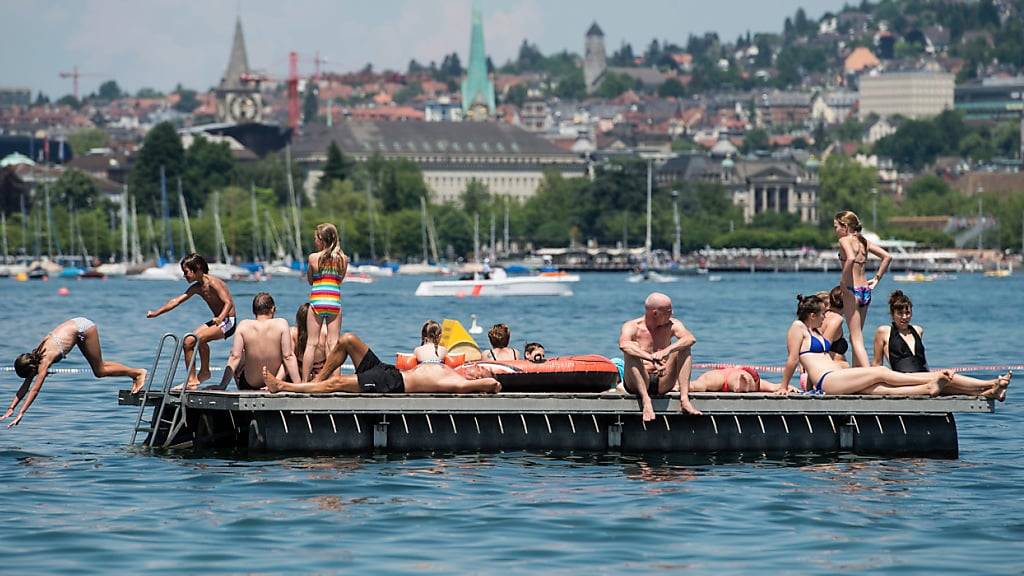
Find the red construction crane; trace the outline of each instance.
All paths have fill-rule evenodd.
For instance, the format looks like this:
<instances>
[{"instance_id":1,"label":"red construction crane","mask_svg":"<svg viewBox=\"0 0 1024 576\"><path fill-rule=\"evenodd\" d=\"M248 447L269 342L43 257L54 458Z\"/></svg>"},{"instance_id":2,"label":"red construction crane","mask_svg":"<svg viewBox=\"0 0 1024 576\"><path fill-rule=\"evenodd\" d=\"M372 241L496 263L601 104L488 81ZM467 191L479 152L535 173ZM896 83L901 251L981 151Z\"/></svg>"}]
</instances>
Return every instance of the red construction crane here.
<instances>
[{"instance_id":1,"label":"red construction crane","mask_svg":"<svg viewBox=\"0 0 1024 576\"><path fill-rule=\"evenodd\" d=\"M286 81L288 104L288 124L294 131L298 128L300 113L300 103L298 89L299 78L318 82L320 77L320 64L327 61L320 58L318 51L314 60L315 64L315 75L300 77L298 70L299 54L293 50L289 55L289 72ZM241 75L240 79L245 82L281 81L268 75L257 73L247 73Z\"/></svg>"},{"instance_id":2,"label":"red construction crane","mask_svg":"<svg viewBox=\"0 0 1024 576\"><path fill-rule=\"evenodd\" d=\"M74 65L71 72L59 72L59 78L72 78L73 82L73 96L77 101L79 98L79 83L78 81L80 77L100 76L100 74L85 73L79 72L77 65Z\"/></svg>"}]
</instances>

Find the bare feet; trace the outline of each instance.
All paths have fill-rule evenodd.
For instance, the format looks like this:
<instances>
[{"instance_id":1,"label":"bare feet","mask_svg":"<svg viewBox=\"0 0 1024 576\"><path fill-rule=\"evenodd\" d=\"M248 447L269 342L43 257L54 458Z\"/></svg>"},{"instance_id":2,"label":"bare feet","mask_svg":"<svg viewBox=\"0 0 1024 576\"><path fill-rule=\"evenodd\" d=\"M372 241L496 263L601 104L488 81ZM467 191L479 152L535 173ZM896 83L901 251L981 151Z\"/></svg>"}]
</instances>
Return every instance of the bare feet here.
<instances>
[{"instance_id":1,"label":"bare feet","mask_svg":"<svg viewBox=\"0 0 1024 576\"><path fill-rule=\"evenodd\" d=\"M643 406L642 417L644 422L649 422L655 420L655 415L652 404L649 398L643 402Z\"/></svg>"},{"instance_id":2,"label":"bare feet","mask_svg":"<svg viewBox=\"0 0 1024 576\"><path fill-rule=\"evenodd\" d=\"M191 381L189 381L186 386L185 389L190 391L198 389L198 382L194 383ZM172 387L170 391L174 393L178 393L182 391L182 386L178 386Z\"/></svg>"},{"instance_id":3,"label":"bare feet","mask_svg":"<svg viewBox=\"0 0 1024 576\"><path fill-rule=\"evenodd\" d=\"M198 383L202 383L211 378L211 372L208 367L200 370L197 377Z\"/></svg>"},{"instance_id":4,"label":"bare feet","mask_svg":"<svg viewBox=\"0 0 1024 576\"><path fill-rule=\"evenodd\" d=\"M276 375L270 373L265 366L262 369L262 375L267 389L272 393L276 393L282 390L283 381L276 377Z\"/></svg>"},{"instance_id":5,"label":"bare feet","mask_svg":"<svg viewBox=\"0 0 1024 576\"><path fill-rule=\"evenodd\" d=\"M928 394L931 396L936 396L940 394L945 386L952 382L954 375L952 371L947 370L938 372L937 371L935 380L927 386Z\"/></svg>"},{"instance_id":6,"label":"bare feet","mask_svg":"<svg viewBox=\"0 0 1024 576\"><path fill-rule=\"evenodd\" d=\"M141 391L145 385L147 374L148 373L146 369L140 369L139 374L133 377L133 384L130 390L130 394L135 394Z\"/></svg>"},{"instance_id":7,"label":"bare feet","mask_svg":"<svg viewBox=\"0 0 1024 576\"><path fill-rule=\"evenodd\" d=\"M702 415L702 412L695 408L689 400L682 397L680 399L680 407L681 411L693 415Z\"/></svg>"}]
</instances>

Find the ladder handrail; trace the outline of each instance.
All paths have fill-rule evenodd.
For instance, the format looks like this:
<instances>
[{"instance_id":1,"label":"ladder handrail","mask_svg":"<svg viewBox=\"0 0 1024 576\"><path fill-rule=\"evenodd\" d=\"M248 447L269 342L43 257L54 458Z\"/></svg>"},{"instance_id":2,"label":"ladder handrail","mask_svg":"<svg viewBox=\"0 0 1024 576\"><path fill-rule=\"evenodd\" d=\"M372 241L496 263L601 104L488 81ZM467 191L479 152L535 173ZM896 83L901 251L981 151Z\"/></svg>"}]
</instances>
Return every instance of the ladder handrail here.
<instances>
[{"instance_id":1,"label":"ladder handrail","mask_svg":"<svg viewBox=\"0 0 1024 576\"><path fill-rule=\"evenodd\" d=\"M194 352L186 370L186 380L182 383L179 391L175 392L173 388L174 378L186 342L190 337L198 343L198 338L194 333L190 332L184 335L176 347L172 359L172 364L167 373L163 388L163 397L160 405L156 412L154 420L154 432L159 428L165 408L175 394L177 395L177 402L169 424L168 433L162 447L167 447L173 439L177 432L185 422L185 414L184 397L187 391L187 379L193 368L198 354L198 349ZM155 433L150 435L147 444L151 449L155 441Z\"/></svg>"},{"instance_id":2,"label":"ladder handrail","mask_svg":"<svg viewBox=\"0 0 1024 576\"><path fill-rule=\"evenodd\" d=\"M163 351L164 345L168 339L173 340L175 350L179 347L180 342L177 336L172 333L166 333L160 337L157 348L152 367L147 376L145 384L141 392L143 396L133 429L130 444L135 444L136 438L140 428L140 424L144 416L144 412L147 405L147 401Z\"/></svg>"}]
</instances>

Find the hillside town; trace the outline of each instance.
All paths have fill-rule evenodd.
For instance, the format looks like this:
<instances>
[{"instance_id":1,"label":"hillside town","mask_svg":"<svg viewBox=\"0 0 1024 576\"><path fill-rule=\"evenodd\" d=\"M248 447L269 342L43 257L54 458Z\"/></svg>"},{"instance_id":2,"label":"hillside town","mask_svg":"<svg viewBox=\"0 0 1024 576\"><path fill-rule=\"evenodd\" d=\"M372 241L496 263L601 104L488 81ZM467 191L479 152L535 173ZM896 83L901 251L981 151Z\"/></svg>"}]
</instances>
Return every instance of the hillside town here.
<instances>
[{"instance_id":1,"label":"hillside town","mask_svg":"<svg viewBox=\"0 0 1024 576\"><path fill-rule=\"evenodd\" d=\"M3 202L5 259L87 253L102 260L165 257L184 244L185 228L219 232L198 235L200 250L239 260L297 257L308 251L296 231L307 214L330 214L339 222L345 247L366 261L473 260L544 255L564 267L629 267L656 250L663 265L701 261L739 269L796 260L834 244L830 219L840 207L857 210L870 231L910 248L955 251L955 260L991 269L1024 249L1024 4L1021 0L865 2L812 18L802 9L784 19L781 32L749 32L731 40L714 33L615 46L604 41L614 22L595 22L579 32L578 51L545 54L524 38L514 61L494 62L488 55L483 15L475 8L470 33L440 61L421 62L412 53L406 70L329 70L317 55L290 54L288 77L273 77L248 59L244 13L224 26L224 74L207 88L143 89L127 94L112 77L91 94L79 93L79 68L64 71L71 93L56 98L28 87L0 86L0 197Z\"/></svg>"}]
</instances>

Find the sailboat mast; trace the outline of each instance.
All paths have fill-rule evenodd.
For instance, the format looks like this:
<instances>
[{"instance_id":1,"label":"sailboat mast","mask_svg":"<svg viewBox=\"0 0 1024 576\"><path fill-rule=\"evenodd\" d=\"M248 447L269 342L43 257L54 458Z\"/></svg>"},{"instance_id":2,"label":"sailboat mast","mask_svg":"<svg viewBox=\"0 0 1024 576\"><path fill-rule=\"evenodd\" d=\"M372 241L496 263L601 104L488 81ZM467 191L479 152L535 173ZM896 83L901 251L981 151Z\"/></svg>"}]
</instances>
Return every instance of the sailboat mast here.
<instances>
[{"instance_id":1,"label":"sailboat mast","mask_svg":"<svg viewBox=\"0 0 1024 576\"><path fill-rule=\"evenodd\" d=\"M503 252L506 257L510 254L509 227L509 200L506 196L504 208L504 223L503 246Z\"/></svg>"},{"instance_id":2,"label":"sailboat mast","mask_svg":"<svg viewBox=\"0 0 1024 576\"><path fill-rule=\"evenodd\" d=\"M131 263L138 265L143 261L141 250L141 245L139 231L139 227L135 202L134 197L129 197L131 212Z\"/></svg>"},{"instance_id":3,"label":"sailboat mast","mask_svg":"<svg viewBox=\"0 0 1024 576\"><path fill-rule=\"evenodd\" d=\"M174 261L174 253L172 232L169 223L169 207L167 197L167 193L165 169L161 164L160 171L161 202L163 217L163 226L165 233L165 256L168 261Z\"/></svg>"},{"instance_id":4,"label":"sailboat mast","mask_svg":"<svg viewBox=\"0 0 1024 576\"><path fill-rule=\"evenodd\" d=\"M53 255L52 219L51 211L49 189L49 185L44 185L45 199L45 206L47 225L47 255L52 261ZM59 239L58 241L58 247L59 245Z\"/></svg>"},{"instance_id":5,"label":"sailboat mast","mask_svg":"<svg viewBox=\"0 0 1024 576\"><path fill-rule=\"evenodd\" d=\"M645 253L646 262L649 268L651 262L652 234L651 224L652 218L652 160L648 158L647 167L647 196L646 198L647 204L646 208L647 212L646 228Z\"/></svg>"},{"instance_id":6,"label":"sailboat mast","mask_svg":"<svg viewBox=\"0 0 1024 576\"><path fill-rule=\"evenodd\" d=\"M251 239L252 241L252 253L251 257L253 261L260 261L258 250L259 222L256 204L255 186L253 182L250 183L251 195L252 229Z\"/></svg>"},{"instance_id":7,"label":"sailboat mast","mask_svg":"<svg viewBox=\"0 0 1024 576\"><path fill-rule=\"evenodd\" d=\"M375 230L372 206L373 192L373 176L371 175L368 181L367 192L367 211L370 240L371 261L376 262L375 239Z\"/></svg>"},{"instance_id":8,"label":"sailboat mast","mask_svg":"<svg viewBox=\"0 0 1024 576\"><path fill-rule=\"evenodd\" d=\"M493 262L496 258L495 244L496 242L496 231L495 216L492 208L490 216L490 229L489 256Z\"/></svg>"},{"instance_id":9,"label":"sailboat mast","mask_svg":"<svg viewBox=\"0 0 1024 576\"><path fill-rule=\"evenodd\" d=\"M2 228L2 247L4 259L4 263L7 263L8 259L8 241L7 232L6 217L4 212L0 211L0 228Z\"/></svg>"},{"instance_id":10,"label":"sailboat mast","mask_svg":"<svg viewBox=\"0 0 1024 576\"><path fill-rule=\"evenodd\" d=\"M294 187L291 166L291 159L290 144L285 146L286 156L287 178L289 197L292 209L292 216L294 228L294 235L295 257L298 262L302 262L303 258L302 251L300 223L300 217L297 196Z\"/></svg>"},{"instance_id":11,"label":"sailboat mast","mask_svg":"<svg viewBox=\"0 0 1024 576\"><path fill-rule=\"evenodd\" d=\"M222 254L225 263L230 263L230 259L228 253L223 233L219 216L219 192L214 191L213 202L214 215L216 252L217 262L221 263Z\"/></svg>"},{"instance_id":12,"label":"sailboat mast","mask_svg":"<svg viewBox=\"0 0 1024 576\"><path fill-rule=\"evenodd\" d=\"M28 214L25 203L25 196L23 192L19 197L20 209L22 218L21 219L21 226L22 232L21 236L20 251L23 255L27 254L28 244L27 245L28 235Z\"/></svg>"},{"instance_id":13,"label":"sailboat mast","mask_svg":"<svg viewBox=\"0 0 1024 576\"><path fill-rule=\"evenodd\" d=\"M128 210L127 206L128 198L128 189L127 184L124 184L122 193L120 209L121 231L122 262L126 263L130 260L128 242L128 225L127 221L128 215Z\"/></svg>"},{"instance_id":14,"label":"sailboat mast","mask_svg":"<svg viewBox=\"0 0 1024 576\"><path fill-rule=\"evenodd\" d=\"M420 197L421 211L421 233L422 239L423 263L426 264L429 262L428 257L428 250L427 246L428 240L426 217L427 219L426 206L426 201L422 196ZM5 249L5 255L6 253L6 247Z\"/></svg>"},{"instance_id":15,"label":"sailboat mast","mask_svg":"<svg viewBox=\"0 0 1024 576\"><path fill-rule=\"evenodd\" d=\"M479 213L474 213L474 262L480 262L480 256L479 233Z\"/></svg>"},{"instance_id":16,"label":"sailboat mast","mask_svg":"<svg viewBox=\"0 0 1024 576\"><path fill-rule=\"evenodd\" d=\"M183 195L181 178L177 178L178 191L179 209L186 233L190 253L197 253L191 228L189 215L186 202Z\"/></svg>"}]
</instances>

